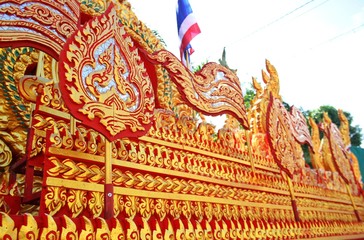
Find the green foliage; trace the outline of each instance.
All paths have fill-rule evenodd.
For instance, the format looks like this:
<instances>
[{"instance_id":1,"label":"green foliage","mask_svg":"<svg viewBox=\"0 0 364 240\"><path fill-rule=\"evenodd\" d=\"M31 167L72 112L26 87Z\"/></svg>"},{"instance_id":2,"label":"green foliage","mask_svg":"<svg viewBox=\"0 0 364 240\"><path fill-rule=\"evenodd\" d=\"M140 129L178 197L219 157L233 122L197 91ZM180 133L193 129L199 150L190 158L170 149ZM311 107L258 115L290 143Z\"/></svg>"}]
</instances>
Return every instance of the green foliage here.
<instances>
[{"instance_id":1,"label":"green foliage","mask_svg":"<svg viewBox=\"0 0 364 240\"><path fill-rule=\"evenodd\" d=\"M197 72L201 70L204 65L208 63L208 60L204 60L206 61L200 63L200 64L196 66L192 66L192 70L193 72Z\"/></svg>"},{"instance_id":2,"label":"green foliage","mask_svg":"<svg viewBox=\"0 0 364 240\"><path fill-rule=\"evenodd\" d=\"M306 117L309 116L314 119L316 123L322 122L323 118L323 112L327 112L329 116L333 123L340 127L340 120L338 116L338 112L337 109L333 107L328 105L325 105L318 108L319 109L305 111L304 114ZM344 113L349 123L350 129L351 146L360 146L362 141L362 130L358 125L354 126L352 124L353 118L350 113L344 111Z\"/></svg>"},{"instance_id":3,"label":"green foliage","mask_svg":"<svg viewBox=\"0 0 364 240\"><path fill-rule=\"evenodd\" d=\"M283 101L282 103L285 108L288 112L290 111L291 107L288 103Z\"/></svg>"},{"instance_id":4,"label":"green foliage","mask_svg":"<svg viewBox=\"0 0 364 240\"><path fill-rule=\"evenodd\" d=\"M249 109L251 106L251 102L254 98L256 94L254 91L255 90L249 89L247 89L245 94L244 97L244 104L246 109Z\"/></svg>"},{"instance_id":5,"label":"green foliage","mask_svg":"<svg viewBox=\"0 0 364 240\"><path fill-rule=\"evenodd\" d=\"M311 159L309 151L309 146L306 144L302 145L301 146L303 152L303 156L305 160L305 163L311 167L312 168L313 168Z\"/></svg>"},{"instance_id":6,"label":"green foliage","mask_svg":"<svg viewBox=\"0 0 364 240\"><path fill-rule=\"evenodd\" d=\"M152 32L156 37L162 44L164 47L167 47L167 45L164 40L160 35L158 31L156 30L152 30Z\"/></svg>"},{"instance_id":7,"label":"green foliage","mask_svg":"<svg viewBox=\"0 0 364 240\"><path fill-rule=\"evenodd\" d=\"M302 109L301 111L306 118L310 117L314 119L316 123L320 123L323 122L323 116L324 112L327 112L329 116L333 123L339 127L340 127L340 120L339 118L337 109L329 105L323 105L325 106L321 106L317 109L304 111ZM362 130L358 125L354 126L352 124L353 118L350 113L344 111L344 113L349 123L350 132L351 144L353 146L359 146L361 145L362 137ZM307 145L303 145L302 147L305 159L307 164L311 165L311 162ZM321 139L323 137L323 133L321 132L320 131L320 135Z\"/></svg>"}]
</instances>

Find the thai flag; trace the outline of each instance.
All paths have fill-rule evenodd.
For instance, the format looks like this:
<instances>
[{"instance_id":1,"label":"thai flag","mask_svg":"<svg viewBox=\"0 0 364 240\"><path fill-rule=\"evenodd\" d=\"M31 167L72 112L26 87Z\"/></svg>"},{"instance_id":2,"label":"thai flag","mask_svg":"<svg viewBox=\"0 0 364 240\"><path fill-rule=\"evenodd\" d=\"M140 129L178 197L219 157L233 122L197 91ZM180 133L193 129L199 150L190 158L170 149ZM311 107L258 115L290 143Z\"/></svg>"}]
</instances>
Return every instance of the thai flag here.
<instances>
[{"instance_id":1,"label":"thai flag","mask_svg":"<svg viewBox=\"0 0 364 240\"><path fill-rule=\"evenodd\" d=\"M196 20L194 16L190 5L188 0L178 0L178 3L176 11L178 32L181 43L180 46L180 50L181 60L186 66L186 58L189 62L189 55L193 53L194 51L191 46L190 43L193 38L201 32Z\"/></svg>"}]
</instances>

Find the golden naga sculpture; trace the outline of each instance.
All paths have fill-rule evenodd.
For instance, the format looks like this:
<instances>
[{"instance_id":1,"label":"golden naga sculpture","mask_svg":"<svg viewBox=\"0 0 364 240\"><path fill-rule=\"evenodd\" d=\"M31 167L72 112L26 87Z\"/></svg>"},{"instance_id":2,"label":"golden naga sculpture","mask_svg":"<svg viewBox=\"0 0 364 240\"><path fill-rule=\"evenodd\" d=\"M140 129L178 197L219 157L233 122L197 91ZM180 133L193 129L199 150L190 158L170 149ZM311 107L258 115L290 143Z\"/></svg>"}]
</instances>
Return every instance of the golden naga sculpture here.
<instances>
[{"instance_id":1,"label":"golden naga sculpture","mask_svg":"<svg viewBox=\"0 0 364 240\"><path fill-rule=\"evenodd\" d=\"M128 1L38 1L13 0L0 2L0 239L287 239L321 238L358 239L364 238L364 203L361 178L354 155L349 151L348 123L342 112L340 131L326 115L320 129L310 118L311 134L304 117L297 108L285 109L279 91L278 71L267 60L262 76L264 85L253 79L256 95L249 110L245 110L239 79L231 70L216 63L208 63L199 72L193 73L182 65L135 15ZM193 111L208 115L228 114L224 128L218 130L211 124L195 120ZM314 169L306 165L301 147L308 144ZM320 131L324 131L324 139L320 139Z\"/></svg>"}]
</instances>

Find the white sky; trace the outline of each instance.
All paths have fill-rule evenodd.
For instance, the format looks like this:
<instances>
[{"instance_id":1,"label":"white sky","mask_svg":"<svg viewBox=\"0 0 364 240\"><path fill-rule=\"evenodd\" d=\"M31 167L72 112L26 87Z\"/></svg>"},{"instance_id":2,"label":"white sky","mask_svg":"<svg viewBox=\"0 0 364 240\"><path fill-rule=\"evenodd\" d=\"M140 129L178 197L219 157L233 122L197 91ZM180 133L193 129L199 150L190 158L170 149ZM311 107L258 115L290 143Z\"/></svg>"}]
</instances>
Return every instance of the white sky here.
<instances>
[{"instance_id":1,"label":"white sky","mask_svg":"<svg viewBox=\"0 0 364 240\"><path fill-rule=\"evenodd\" d=\"M205 60L218 62L224 46L226 47L228 64L232 68L237 70L243 88L250 86L252 76L256 77L261 81L261 69L265 69L265 59L269 60L277 69L280 79L280 93L286 103L308 110L313 110L322 105L330 105L334 107L352 113L354 124L364 128L364 73L364 0L224 0L189 0L202 33L195 38L192 43L195 52L191 57L192 65L198 65ZM151 1L129 0L135 13L151 30L156 30L166 43L169 51L179 57L179 43L176 22L176 0L155 0Z\"/></svg>"}]
</instances>

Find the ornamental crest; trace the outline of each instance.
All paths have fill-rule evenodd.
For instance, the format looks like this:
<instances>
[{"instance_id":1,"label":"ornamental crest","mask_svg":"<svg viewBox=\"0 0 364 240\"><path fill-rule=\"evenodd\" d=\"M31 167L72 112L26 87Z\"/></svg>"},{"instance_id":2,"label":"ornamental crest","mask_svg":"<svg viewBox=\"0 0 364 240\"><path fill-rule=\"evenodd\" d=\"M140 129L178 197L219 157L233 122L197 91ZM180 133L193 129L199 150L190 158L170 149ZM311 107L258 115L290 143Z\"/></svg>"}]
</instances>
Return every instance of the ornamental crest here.
<instances>
[{"instance_id":1,"label":"ornamental crest","mask_svg":"<svg viewBox=\"0 0 364 240\"><path fill-rule=\"evenodd\" d=\"M276 98L271 95L267 113L267 126L269 138L269 143L276 163L292 178L295 170L305 168L305 163L303 157L303 153L300 144L307 143L312 149L312 143L307 124L303 115L296 107L292 107L290 112L287 111L280 99Z\"/></svg>"},{"instance_id":2,"label":"ornamental crest","mask_svg":"<svg viewBox=\"0 0 364 240\"><path fill-rule=\"evenodd\" d=\"M153 121L154 97L151 81L139 53L132 40L126 33L124 28L119 21L112 4L104 14L95 18L84 25L68 39L61 53L59 62L60 76L60 86L64 100L72 115L86 125L98 131L111 141L121 137L137 137L145 134L149 129Z\"/></svg>"}]
</instances>

